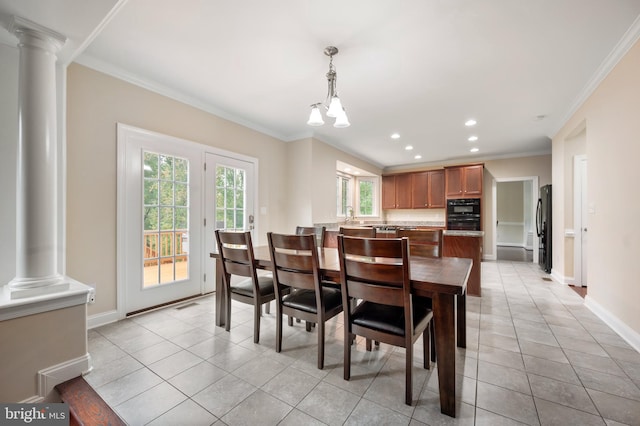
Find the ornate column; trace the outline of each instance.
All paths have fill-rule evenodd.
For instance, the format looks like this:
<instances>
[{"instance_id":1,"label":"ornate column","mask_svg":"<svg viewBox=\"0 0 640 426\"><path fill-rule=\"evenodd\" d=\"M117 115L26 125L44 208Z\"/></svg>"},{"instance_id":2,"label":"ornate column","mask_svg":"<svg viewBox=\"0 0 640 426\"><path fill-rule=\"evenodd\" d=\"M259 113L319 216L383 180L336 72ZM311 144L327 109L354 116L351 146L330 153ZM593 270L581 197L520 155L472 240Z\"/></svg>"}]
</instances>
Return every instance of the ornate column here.
<instances>
[{"instance_id":1,"label":"ornate column","mask_svg":"<svg viewBox=\"0 0 640 426\"><path fill-rule=\"evenodd\" d=\"M67 289L69 285L58 271L57 252L58 248L57 227L58 195L57 191L58 161L56 99L56 54L66 40L64 36L25 19L14 17L8 28L18 38L20 51L18 104L19 119L16 202L16 276L9 284L12 299L51 293Z\"/></svg>"}]
</instances>

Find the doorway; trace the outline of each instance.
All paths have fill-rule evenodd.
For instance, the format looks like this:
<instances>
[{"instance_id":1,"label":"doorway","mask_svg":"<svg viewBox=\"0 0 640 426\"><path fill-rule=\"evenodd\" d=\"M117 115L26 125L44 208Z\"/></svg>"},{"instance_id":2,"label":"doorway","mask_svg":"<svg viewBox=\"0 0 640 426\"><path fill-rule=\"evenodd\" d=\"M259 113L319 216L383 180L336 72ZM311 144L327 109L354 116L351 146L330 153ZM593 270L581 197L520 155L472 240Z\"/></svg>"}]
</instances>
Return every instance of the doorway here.
<instances>
[{"instance_id":1,"label":"doorway","mask_svg":"<svg viewBox=\"0 0 640 426\"><path fill-rule=\"evenodd\" d=\"M574 252L574 285L577 287L587 287L587 239L588 232L587 219L588 215L587 194L587 159L586 155L576 155L574 158L574 233L575 237Z\"/></svg>"},{"instance_id":2,"label":"doorway","mask_svg":"<svg viewBox=\"0 0 640 426\"><path fill-rule=\"evenodd\" d=\"M218 153L207 152L205 156L205 235L205 254L217 252L217 248L214 233L218 229L230 231L252 231L252 241L257 241L257 224L255 218L255 205L257 205L257 192L255 188L255 177L257 173L257 159L235 155L231 156ZM215 262L207 261L205 269L205 292L211 292L215 290Z\"/></svg>"},{"instance_id":3,"label":"doorway","mask_svg":"<svg viewBox=\"0 0 640 426\"><path fill-rule=\"evenodd\" d=\"M532 177L496 178L494 182L493 199L493 215L495 219L493 225L493 249L497 260L520 261L534 263L538 263L538 240L534 231L534 222L536 202L538 197L538 176Z\"/></svg>"},{"instance_id":4,"label":"doorway","mask_svg":"<svg viewBox=\"0 0 640 426\"><path fill-rule=\"evenodd\" d=\"M125 125L118 123L117 214L117 286L118 292L117 309L119 317L215 291L215 262L209 254L216 251L214 230L218 228L233 230L257 230L254 208L257 203L257 186L258 160L205 145Z\"/></svg>"},{"instance_id":5,"label":"doorway","mask_svg":"<svg viewBox=\"0 0 640 426\"><path fill-rule=\"evenodd\" d=\"M178 300L202 294L202 206L201 201L202 155L198 145L167 136L124 125L118 124L118 196L117 228L118 310L122 316Z\"/></svg>"}]
</instances>

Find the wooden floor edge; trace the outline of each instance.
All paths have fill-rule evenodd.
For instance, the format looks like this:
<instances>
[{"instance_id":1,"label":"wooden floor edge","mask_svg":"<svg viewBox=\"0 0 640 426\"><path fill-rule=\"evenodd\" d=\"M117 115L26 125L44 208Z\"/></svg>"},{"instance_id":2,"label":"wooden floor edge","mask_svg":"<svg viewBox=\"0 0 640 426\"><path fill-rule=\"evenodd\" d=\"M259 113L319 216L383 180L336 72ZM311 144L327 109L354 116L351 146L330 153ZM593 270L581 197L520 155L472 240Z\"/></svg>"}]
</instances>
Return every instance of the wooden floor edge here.
<instances>
[{"instance_id":1,"label":"wooden floor edge","mask_svg":"<svg viewBox=\"0 0 640 426\"><path fill-rule=\"evenodd\" d=\"M108 425L117 426L126 424L83 378L81 375L77 377L55 386L55 388L60 395L62 401L69 405L70 419L70 425Z\"/></svg>"}]
</instances>

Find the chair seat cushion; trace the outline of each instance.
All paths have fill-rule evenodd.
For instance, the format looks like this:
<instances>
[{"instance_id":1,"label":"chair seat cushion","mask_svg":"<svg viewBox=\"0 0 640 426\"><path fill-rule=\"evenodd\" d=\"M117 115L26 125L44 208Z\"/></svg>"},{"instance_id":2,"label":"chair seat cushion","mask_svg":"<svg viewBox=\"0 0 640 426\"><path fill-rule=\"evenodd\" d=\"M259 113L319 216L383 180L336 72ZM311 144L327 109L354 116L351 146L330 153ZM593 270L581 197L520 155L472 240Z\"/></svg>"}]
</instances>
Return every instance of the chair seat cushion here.
<instances>
[{"instance_id":1,"label":"chair seat cushion","mask_svg":"<svg viewBox=\"0 0 640 426\"><path fill-rule=\"evenodd\" d=\"M311 290L303 290L299 289L283 297L282 304L288 307L312 313L317 313L315 291ZM329 288L322 288L323 298L326 312L332 310L342 304L342 296L340 290Z\"/></svg>"},{"instance_id":2,"label":"chair seat cushion","mask_svg":"<svg viewBox=\"0 0 640 426\"><path fill-rule=\"evenodd\" d=\"M385 305L369 302L363 302L357 306L352 314L352 322L360 326L400 336L405 336L404 313L404 309L400 307ZM414 305L413 314L414 327L425 319L432 311L423 306L418 305Z\"/></svg>"},{"instance_id":3,"label":"chair seat cushion","mask_svg":"<svg viewBox=\"0 0 640 426\"><path fill-rule=\"evenodd\" d=\"M252 278L248 278L237 283L235 283L230 288L232 293L240 294L245 296L252 297L254 296ZM270 276L258 276L258 282L260 293L263 296L269 295L274 293L274 289L273 278Z\"/></svg>"}]
</instances>

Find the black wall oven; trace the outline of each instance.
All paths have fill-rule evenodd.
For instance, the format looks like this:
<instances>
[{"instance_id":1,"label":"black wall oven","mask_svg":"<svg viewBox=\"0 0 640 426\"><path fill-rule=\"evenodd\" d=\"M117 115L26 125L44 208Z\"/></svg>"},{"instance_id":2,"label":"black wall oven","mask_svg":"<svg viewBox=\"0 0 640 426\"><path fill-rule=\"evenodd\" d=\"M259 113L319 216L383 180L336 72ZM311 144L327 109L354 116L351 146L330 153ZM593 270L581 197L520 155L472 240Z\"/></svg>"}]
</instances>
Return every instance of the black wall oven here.
<instances>
[{"instance_id":1,"label":"black wall oven","mask_svg":"<svg viewBox=\"0 0 640 426\"><path fill-rule=\"evenodd\" d=\"M481 231L481 219L480 198L472 198L470 199L451 199L447 200L447 229L452 230L466 230Z\"/></svg>"}]
</instances>

